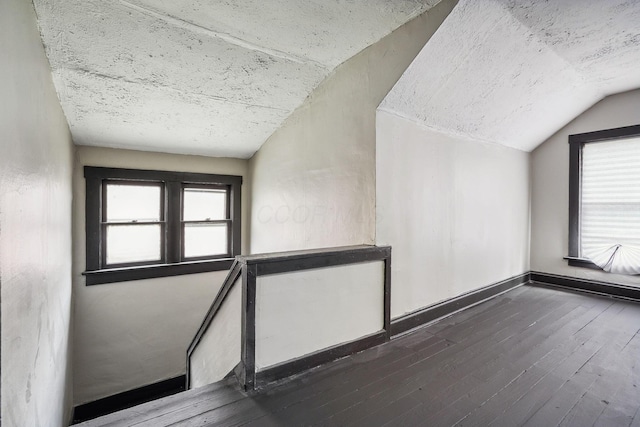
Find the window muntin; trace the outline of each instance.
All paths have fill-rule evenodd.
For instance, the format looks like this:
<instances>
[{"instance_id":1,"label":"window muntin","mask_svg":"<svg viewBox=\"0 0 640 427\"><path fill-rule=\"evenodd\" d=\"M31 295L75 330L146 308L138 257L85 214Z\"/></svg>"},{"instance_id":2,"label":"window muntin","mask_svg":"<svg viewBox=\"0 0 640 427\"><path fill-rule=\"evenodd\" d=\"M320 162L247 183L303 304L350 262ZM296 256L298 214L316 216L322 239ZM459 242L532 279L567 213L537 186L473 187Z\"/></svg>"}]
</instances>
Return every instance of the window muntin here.
<instances>
[{"instance_id":1,"label":"window muntin","mask_svg":"<svg viewBox=\"0 0 640 427\"><path fill-rule=\"evenodd\" d=\"M85 166L86 192L86 230L87 234L85 275L87 285L228 269L236 255L240 254L240 206L242 177L236 176L159 171L105 168Z\"/></svg>"},{"instance_id":2,"label":"window muntin","mask_svg":"<svg viewBox=\"0 0 640 427\"><path fill-rule=\"evenodd\" d=\"M601 269L617 273L636 274L640 273L640 224L640 125L580 134L570 135L569 226L569 265Z\"/></svg>"}]
</instances>

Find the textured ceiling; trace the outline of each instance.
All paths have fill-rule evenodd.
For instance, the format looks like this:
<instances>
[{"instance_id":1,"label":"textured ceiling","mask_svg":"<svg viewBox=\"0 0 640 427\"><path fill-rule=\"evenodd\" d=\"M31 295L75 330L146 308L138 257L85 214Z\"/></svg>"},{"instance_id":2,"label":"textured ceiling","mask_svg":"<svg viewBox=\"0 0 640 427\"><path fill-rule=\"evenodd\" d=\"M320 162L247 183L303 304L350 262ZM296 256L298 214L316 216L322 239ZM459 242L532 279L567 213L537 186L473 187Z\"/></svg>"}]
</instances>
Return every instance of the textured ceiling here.
<instances>
[{"instance_id":1,"label":"textured ceiling","mask_svg":"<svg viewBox=\"0 0 640 427\"><path fill-rule=\"evenodd\" d=\"M245 0L176 2L168 0L34 0L43 40L52 69L53 79L76 144L219 156L250 157L281 124L285 119L335 67L412 18L427 10L440 0Z\"/></svg>"},{"instance_id":2,"label":"textured ceiling","mask_svg":"<svg viewBox=\"0 0 640 427\"><path fill-rule=\"evenodd\" d=\"M640 87L640 0L461 0L382 103L380 108L444 133L504 145L529 152L571 120L605 96Z\"/></svg>"}]
</instances>

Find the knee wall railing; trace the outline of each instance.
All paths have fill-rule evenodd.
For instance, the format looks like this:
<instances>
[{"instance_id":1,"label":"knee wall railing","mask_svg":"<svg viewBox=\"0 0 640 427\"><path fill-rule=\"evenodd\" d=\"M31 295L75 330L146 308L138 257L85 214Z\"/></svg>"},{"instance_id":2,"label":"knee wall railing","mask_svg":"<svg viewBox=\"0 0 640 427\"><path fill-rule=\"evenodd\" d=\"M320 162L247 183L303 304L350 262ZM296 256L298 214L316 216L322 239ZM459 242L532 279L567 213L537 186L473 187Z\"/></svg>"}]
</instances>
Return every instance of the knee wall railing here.
<instances>
[{"instance_id":1,"label":"knee wall railing","mask_svg":"<svg viewBox=\"0 0 640 427\"><path fill-rule=\"evenodd\" d=\"M245 256L237 257L187 352L187 387L195 387L220 380L232 370L243 388L251 390L322 364L390 340L391 247L353 246L346 247Z\"/></svg>"}]
</instances>

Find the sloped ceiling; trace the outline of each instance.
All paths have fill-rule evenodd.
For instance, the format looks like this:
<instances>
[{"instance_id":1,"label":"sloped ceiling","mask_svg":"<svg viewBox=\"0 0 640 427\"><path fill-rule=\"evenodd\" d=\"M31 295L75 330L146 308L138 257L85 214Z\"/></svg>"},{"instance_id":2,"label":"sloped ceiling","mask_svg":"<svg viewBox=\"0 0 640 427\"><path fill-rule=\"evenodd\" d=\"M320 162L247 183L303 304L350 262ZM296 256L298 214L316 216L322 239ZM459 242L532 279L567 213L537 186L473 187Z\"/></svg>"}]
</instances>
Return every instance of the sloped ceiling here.
<instances>
[{"instance_id":1,"label":"sloped ceiling","mask_svg":"<svg viewBox=\"0 0 640 427\"><path fill-rule=\"evenodd\" d=\"M640 87L640 0L461 0L382 103L379 108L401 116L438 131L460 137L500 144L529 152L571 120L605 96Z\"/></svg>"},{"instance_id":2,"label":"sloped ceiling","mask_svg":"<svg viewBox=\"0 0 640 427\"><path fill-rule=\"evenodd\" d=\"M440 0L243 0L179 2L168 0L34 0L42 37L52 69L53 79L76 144L217 156L250 157L281 124L284 120L336 66L436 4Z\"/></svg>"}]
</instances>

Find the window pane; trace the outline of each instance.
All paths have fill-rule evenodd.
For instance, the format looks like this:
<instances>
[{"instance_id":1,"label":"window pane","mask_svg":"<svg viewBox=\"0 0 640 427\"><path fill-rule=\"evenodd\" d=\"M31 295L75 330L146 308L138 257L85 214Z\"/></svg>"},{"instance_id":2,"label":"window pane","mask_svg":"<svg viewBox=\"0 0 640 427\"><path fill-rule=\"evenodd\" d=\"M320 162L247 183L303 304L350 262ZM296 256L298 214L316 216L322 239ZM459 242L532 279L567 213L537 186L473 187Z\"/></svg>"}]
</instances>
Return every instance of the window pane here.
<instances>
[{"instance_id":1,"label":"window pane","mask_svg":"<svg viewBox=\"0 0 640 427\"><path fill-rule=\"evenodd\" d=\"M614 245L640 245L640 137L585 144L583 148L582 159L581 253L588 257L592 254Z\"/></svg>"},{"instance_id":2,"label":"window pane","mask_svg":"<svg viewBox=\"0 0 640 427\"><path fill-rule=\"evenodd\" d=\"M106 260L107 264L117 264L134 262L155 261L161 261L161 226L157 224L151 225L108 225L106 232Z\"/></svg>"},{"instance_id":3,"label":"window pane","mask_svg":"<svg viewBox=\"0 0 640 427\"><path fill-rule=\"evenodd\" d=\"M161 209L161 185L133 185L107 184L106 193L106 222L119 221L159 221Z\"/></svg>"},{"instance_id":4,"label":"window pane","mask_svg":"<svg viewBox=\"0 0 640 427\"><path fill-rule=\"evenodd\" d=\"M185 250L184 257L188 258L205 256L222 255L228 253L227 245L228 233L226 224L185 224L184 228L185 243L184 241Z\"/></svg>"},{"instance_id":5,"label":"window pane","mask_svg":"<svg viewBox=\"0 0 640 427\"><path fill-rule=\"evenodd\" d=\"M226 210L227 191L218 189L185 188L183 192L184 197L183 202L184 209L183 216L183 220L188 221L195 221L214 220L227 219Z\"/></svg>"}]
</instances>

